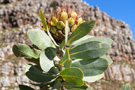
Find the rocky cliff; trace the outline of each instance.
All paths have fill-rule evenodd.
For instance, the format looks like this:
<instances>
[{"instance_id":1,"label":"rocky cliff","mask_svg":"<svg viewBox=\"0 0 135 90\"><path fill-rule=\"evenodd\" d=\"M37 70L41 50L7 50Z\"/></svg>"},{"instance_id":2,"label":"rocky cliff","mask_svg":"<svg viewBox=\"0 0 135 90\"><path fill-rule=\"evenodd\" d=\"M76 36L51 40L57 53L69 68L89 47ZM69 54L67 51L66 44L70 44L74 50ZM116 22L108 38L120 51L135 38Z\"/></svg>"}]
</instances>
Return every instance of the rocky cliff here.
<instances>
[{"instance_id":1,"label":"rocky cliff","mask_svg":"<svg viewBox=\"0 0 135 90\"><path fill-rule=\"evenodd\" d=\"M91 30L90 35L99 36L103 36L111 38L114 41L112 45L112 48L108 54L112 59L115 63L106 71L104 80L105 79L115 80L119 81L128 82L135 82L135 66L134 68L135 61L134 63L135 55L135 42L132 37L132 33L128 24L120 20L117 20L109 16L104 12L100 11L98 7L93 7L89 6L86 2L84 2L81 0L55 0L55 2L52 0L4 0L0 0L0 51L0 88L6 89L3 88L9 88L14 88L14 90L17 90L16 86L19 84L28 84L29 86L29 80L25 77L24 73L25 69L25 63L28 63L21 58L18 58L22 60L18 61L12 54L12 46L16 43L28 43L29 45L29 40L27 39L26 32L31 29L34 28L39 28L40 26L39 10L42 9L45 13L46 16L53 12L53 7L57 6L57 9L60 10L59 5L65 6L69 6L70 10L74 9L75 10L81 15L82 15L85 20L96 20L96 25L92 31Z\"/></svg>"}]
</instances>

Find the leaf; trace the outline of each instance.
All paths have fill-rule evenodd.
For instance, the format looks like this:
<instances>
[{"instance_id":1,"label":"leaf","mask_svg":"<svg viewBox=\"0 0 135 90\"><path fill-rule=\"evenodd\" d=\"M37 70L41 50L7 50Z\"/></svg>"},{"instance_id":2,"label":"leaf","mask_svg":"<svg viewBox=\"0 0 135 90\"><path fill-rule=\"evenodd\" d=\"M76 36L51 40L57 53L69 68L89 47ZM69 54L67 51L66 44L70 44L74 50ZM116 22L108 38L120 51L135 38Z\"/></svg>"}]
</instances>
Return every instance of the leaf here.
<instances>
[{"instance_id":1,"label":"leaf","mask_svg":"<svg viewBox=\"0 0 135 90\"><path fill-rule=\"evenodd\" d=\"M95 82L95 81L99 80L104 77L104 74L105 73L93 76L88 76L83 78L84 81L91 83L91 82Z\"/></svg>"},{"instance_id":2,"label":"leaf","mask_svg":"<svg viewBox=\"0 0 135 90\"><path fill-rule=\"evenodd\" d=\"M48 72L48 73L57 75L59 72L58 68L56 68L55 66L51 68Z\"/></svg>"},{"instance_id":3,"label":"leaf","mask_svg":"<svg viewBox=\"0 0 135 90\"><path fill-rule=\"evenodd\" d=\"M72 59L68 59L64 64L64 67L67 68L71 67L72 61Z\"/></svg>"},{"instance_id":4,"label":"leaf","mask_svg":"<svg viewBox=\"0 0 135 90\"><path fill-rule=\"evenodd\" d=\"M84 42L84 41L94 37L94 36L87 35L83 37L78 40L74 41L71 45L75 45L79 43Z\"/></svg>"},{"instance_id":5,"label":"leaf","mask_svg":"<svg viewBox=\"0 0 135 90\"><path fill-rule=\"evenodd\" d=\"M56 52L57 52L56 48L50 47L49 47L45 49L45 55L49 58L47 59L53 60L56 56Z\"/></svg>"},{"instance_id":6,"label":"leaf","mask_svg":"<svg viewBox=\"0 0 135 90\"><path fill-rule=\"evenodd\" d=\"M100 37L87 36L89 35L86 36L76 41L71 44L72 48L74 45L74 47L84 43L95 41L108 44L109 45L113 44L112 43L112 40L110 38Z\"/></svg>"},{"instance_id":7,"label":"leaf","mask_svg":"<svg viewBox=\"0 0 135 90\"><path fill-rule=\"evenodd\" d=\"M111 58L105 55L100 57L106 60L107 60L109 66L110 65L113 63L113 62Z\"/></svg>"},{"instance_id":8,"label":"leaf","mask_svg":"<svg viewBox=\"0 0 135 90\"><path fill-rule=\"evenodd\" d=\"M41 9L40 12L40 17L43 25L46 30L47 30L47 25L46 20L42 11Z\"/></svg>"},{"instance_id":9,"label":"leaf","mask_svg":"<svg viewBox=\"0 0 135 90\"><path fill-rule=\"evenodd\" d=\"M83 37L89 33L92 29L95 24L95 21L89 21L85 22L79 25L75 30L68 38L67 44L65 45L68 45L77 40ZM65 42L65 40L64 40L61 45L60 47L62 48L64 46Z\"/></svg>"},{"instance_id":10,"label":"leaf","mask_svg":"<svg viewBox=\"0 0 135 90\"><path fill-rule=\"evenodd\" d=\"M67 60L68 58L68 54L69 55L67 50L66 50L64 55L62 59L60 61L60 65L62 65L62 67Z\"/></svg>"},{"instance_id":11,"label":"leaf","mask_svg":"<svg viewBox=\"0 0 135 90\"><path fill-rule=\"evenodd\" d=\"M22 90L34 90L34 89L28 86L24 85L19 85L19 89Z\"/></svg>"},{"instance_id":12,"label":"leaf","mask_svg":"<svg viewBox=\"0 0 135 90\"><path fill-rule=\"evenodd\" d=\"M59 90L59 89L61 85L61 80L57 79L59 80L56 80L52 88L52 90Z\"/></svg>"},{"instance_id":13,"label":"leaf","mask_svg":"<svg viewBox=\"0 0 135 90\"><path fill-rule=\"evenodd\" d=\"M71 67L73 67L80 68L84 74L84 77L91 76L93 76L101 74L108 68L108 63L105 59L101 58L98 58L94 59L88 59L78 60L74 60Z\"/></svg>"},{"instance_id":14,"label":"leaf","mask_svg":"<svg viewBox=\"0 0 135 90\"><path fill-rule=\"evenodd\" d=\"M82 71L78 68L77 68L71 67L73 68L67 68L63 70L60 72L60 77L61 75L66 82L74 84L76 86L82 86L83 85L83 81L82 78L83 80L83 75Z\"/></svg>"},{"instance_id":15,"label":"leaf","mask_svg":"<svg viewBox=\"0 0 135 90\"><path fill-rule=\"evenodd\" d=\"M69 68L71 66L72 62L72 61L69 54L69 50L67 48L65 54L63 57L60 61L60 65L66 67L64 68Z\"/></svg>"},{"instance_id":16,"label":"leaf","mask_svg":"<svg viewBox=\"0 0 135 90\"><path fill-rule=\"evenodd\" d=\"M27 34L31 42L35 45L40 49L43 50L47 48L48 47L55 47L50 38L49 39L49 35L48 37L47 34L43 31L39 29L35 29L28 31L28 33Z\"/></svg>"},{"instance_id":17,"label":"leaf","mask_svg":"<svg viewBox=\"0 0 135 90\"><path fill-rule=\"evenodd\" d=\"M87 90L88 88L88 86L84 84L85 85L80 86L76 86L69 84L65 84L64 82L63 86L68 90Z\"/></svg>"},{"instance_id":18,"label":"leaf","mask_svg":"<svg viewBox=\"0 0 135 90\"><path fill-rule=\"evenodd\" d=\"M45 52L42 52L40 56L40 65L43 71L44 70L46 72L47 72L54 66L53 61L54 60L50 60L46 55Z\"/></svg>"},{"instance_id":19,"label":"leaf","mask_svg":"<svg viewBox=\"0 0 135 90\"><path fill-rule=\"evenodd\" d=\"M50 82L52 81L57 77L51 74L45 73L44 73L36 68L35 66L31 65L26 65L26 76L31 80L37 82Z\"/></svg>"},{"instance_id":20,"label":"leaf","mask_svg":"<svg viewBox=\"0 0 135 90\"><path fill-rule=\"evenodd\" d=\"M57 61L61 61L60 60L57 55L57 49L52 47L48 47L45 49L45 53L48 58L48 59Z\"/></svg>"},{"instance_id":21,"label":"leaf","mask_svg":"<svg viewBox=\"0 0 135 90\"><path fill-rule=\"evenodd\" d=\"M65 32L65 45L67 42L68 38L68 34L69 28L68 21L66 21Z\"/></svg>"},{"instance_id":22,"label":"leaf","mask_svg":"<svg viewBox=\"0 0 135 90\"><path fill-rule=\"evenodd\" d=\"M27 45L21 44L17 44L13 46L13 51L16 57L29 57L38 58L38 56L37 51L36 51L29 46Z\"/></svg>"},{"instance_id":23,"label":"leaf","mask_svg":"<svg viewBox=\"0 0 135 90\"><path fill-rule=\"evenodd\" d=\"M91 41L97 41L111 45L113 41L112 39L104 37L95 37L88 39Z\"/></svg>"},{"instance_id":24,"label":"leaf","mask_svg":"<svg viewBox=\"0 0 135 90\"><path fill-rule=\"evenodd\" d=\"M100 42L96 41L91 41L89 42L80 44L80 45L75 46L71 46L69 50L70 55L71 59L88 59L97 58L103 55L104 55L110 50L111 46L105 43Z\"/></svg>"},{"instance_id":25,"label":"leaf","mask_svg":"<svg viewBox=\"0 0 135 90\"><path fill-rule=\"evenodd\" d=\"M130 87L130 86L127 82L127 84L123 86L121 90L131 90Z\"/></svg>"}]
</instances>

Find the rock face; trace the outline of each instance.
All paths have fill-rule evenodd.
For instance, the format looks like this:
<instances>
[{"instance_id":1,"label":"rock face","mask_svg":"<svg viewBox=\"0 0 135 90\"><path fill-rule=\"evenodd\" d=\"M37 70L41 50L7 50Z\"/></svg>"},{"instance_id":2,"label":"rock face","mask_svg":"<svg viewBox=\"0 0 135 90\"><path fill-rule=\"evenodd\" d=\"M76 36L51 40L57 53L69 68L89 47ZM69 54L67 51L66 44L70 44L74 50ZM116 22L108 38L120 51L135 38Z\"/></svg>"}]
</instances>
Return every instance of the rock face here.
<instances>
[{"instance_id":1,"label":"rock face","mask_svg":"<svg viewBox=\"0 0 135 90\"><path fill-rule=\"evenodd\" d=\"M25 69L25 64L27 63L21 62L14 63L8 60L3 62L0 64L0 77L1 75L0 80L0 87L3 88L9 87L12 86L19 86L17 85L21 84L29 85L29 79L24 75ZM5 90L4 88L3 90Z\"/></svg>"},{"instance_id":2,"label":"rock face","mask_svg":"<svg viewBox=\"0 0 135 90\"><path fill-rule=\"evenodd\" d=\"M103 36L111 38L114 41L112 45L112 48L108 54L112 59L115 63L107 70L105 74L105 78L108 78L112 80L116 80L130 82L135 82L135 68L130 67L135 64L134 60L135 58L135 42L132 37L132 33L128 24L126 24L122 21L113 19L104 12L101 12L98 7L93 7L89 6L86 2L82 2L82 0L55 0L58 3L54 2L50 2L54 0L1 0L0 1L3 5L0 5L0 60L3 64L4 65L0 65L0 87L16 86L17 85L25 82L25 80L28 84L28 80L24 75L24 63L26 62L19 62L17 65L13 63L6 59L7 56L12 55L12 46L16 43L25 43L30 44L28 39L27 38L26 34L27 30L38 27L40 27L40 23L39 12L40 9L45 12L45 15L48 16L48 13L52 13L53 7L60 5L60 4L64 6L68 5L70 9L70 10L75 9L79 14L83 16L86 21L89 20L96 20L96 24L92 31L91 30L90 35L99 36ZM129 62L131 64L130 65L123 63L123 61ZM4 5L5 2L11 4ZM20 28L15 28L18 27ZM5 67L8 66L10 67Z\"/></svg>"}]
</instances>

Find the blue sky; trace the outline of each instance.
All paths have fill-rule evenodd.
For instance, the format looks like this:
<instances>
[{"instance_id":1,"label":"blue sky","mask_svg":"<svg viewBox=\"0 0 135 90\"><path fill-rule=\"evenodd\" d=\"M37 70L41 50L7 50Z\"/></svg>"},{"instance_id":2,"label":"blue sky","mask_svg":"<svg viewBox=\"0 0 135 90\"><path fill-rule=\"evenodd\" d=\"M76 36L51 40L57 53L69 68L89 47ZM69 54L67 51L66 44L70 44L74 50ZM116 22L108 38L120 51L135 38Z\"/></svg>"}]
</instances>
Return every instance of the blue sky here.
<instances>
[{"instance_id":1,"label":"blue sky","mask_svg":"<svg viewBox=\"0 0 135 90\"><path fill-rule=\"evenodd\" d=\"M101 9L100 10L105 12L110 16L118 20L121 20L125 22L130 25L130 28L132 32L134 40L135 40L135 0L82 0L85 1L91 6L97 6Z\"/></svg>"}]
</instances>

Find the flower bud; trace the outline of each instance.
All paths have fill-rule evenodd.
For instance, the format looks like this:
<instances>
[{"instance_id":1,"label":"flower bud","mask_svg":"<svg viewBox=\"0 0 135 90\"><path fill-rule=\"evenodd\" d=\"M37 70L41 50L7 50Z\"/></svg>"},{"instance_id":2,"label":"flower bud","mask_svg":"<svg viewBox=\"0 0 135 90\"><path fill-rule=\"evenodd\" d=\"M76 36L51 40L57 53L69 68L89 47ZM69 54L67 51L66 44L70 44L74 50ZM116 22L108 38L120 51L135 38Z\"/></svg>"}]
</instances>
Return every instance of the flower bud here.
<instances>
[{"instance_id":1,"label":"flower bud","mask_svg":"<svg viewBox=\"0 0 135 90\"><path fill-rule=\"evenodd\" d=\"M61 21L60 20L57 24L57 28L61 30L65 27L65 24Z\"/></svg>"},{"instance_id":2,"label":"flower bud","mask_svg":"<svg viewBox=\"0 0 135 90\"><path fill-rule=\"evenodd\" d=\"M56 40L56 41L61 42L65 37L65 36L62 32L61 30L57 30L55 35L54 36Z\"/></svg>"},{"instance_id":3,"label":"flower bud","mask_svg":"<svg viewBox=\"0 0 135 90\"><path fill-rule=\"evenodd\" d=\"M52 17L51 21L51 25L54 26L56 26L58 22L58 20L54 17Z\"/></svg>"},{"instance_id":4,"label":"flower bud","mask_svg":"<svg viewBox=\"0 0 135 90\"><path fill-rule=\"evenodd\" d=\"M72 33L77 27L77 25L74 25L71 29Z\"/></svg>"},{"instance_id":5,"label":"flower bud","mask_svg":"<svg viewBox=\"0 0 135 90\"><path fill-rule=\"evenodd\" d=\"M61 30L59 30L56 32L56 36L61 36L63 34Z\"/></svg>"},{"instance_id":6,"label":"flower bud","mask_svg":"<svg viewBox=\"0 0 135 90\"><path fill-rule=\"evenodd\" d=\"M68 14L66 12L62 12L61 15L61 20L65 23L68 18Z\"/></svg>"},{"instance_id":7,"label":"flower bud","mask_svg":"<svg viewBox=\"0 0 135 90\"><path fill-rule=\"evenodd\" d=\"M54 27L51 28L51 33L56 34L57 29Z\"/></svg>"},{"instance_id":8,"label":"flower bud","mask_svg":"<svg viewBox=\"0 0 135 90\"><path fill-rule=\"evenodd\" d=\"M78 25L80 25L83 21L82 17L80 17L77 21Z\"/></svg>"},{"instance_id":9,"label":"flower bud","mask_svg":"<svg viewBox=\"0 0 135 90\"><path fill-rule=\"evenodd\" d=\"M75 20L73 18L69 18L68 21L69 27L71 27L75 24Z\"/></svg>"},{"instance_id":10,"label":"flower bud","mask_svg":"<svg viewBox=\"0 0 135 90\"><path fill-rule=\"evenodd\" d=\"M75 18L76 20L77 14L76 12L72 12L71 15L71 16L74 20Z\"/></svg>"}]
</instances>

